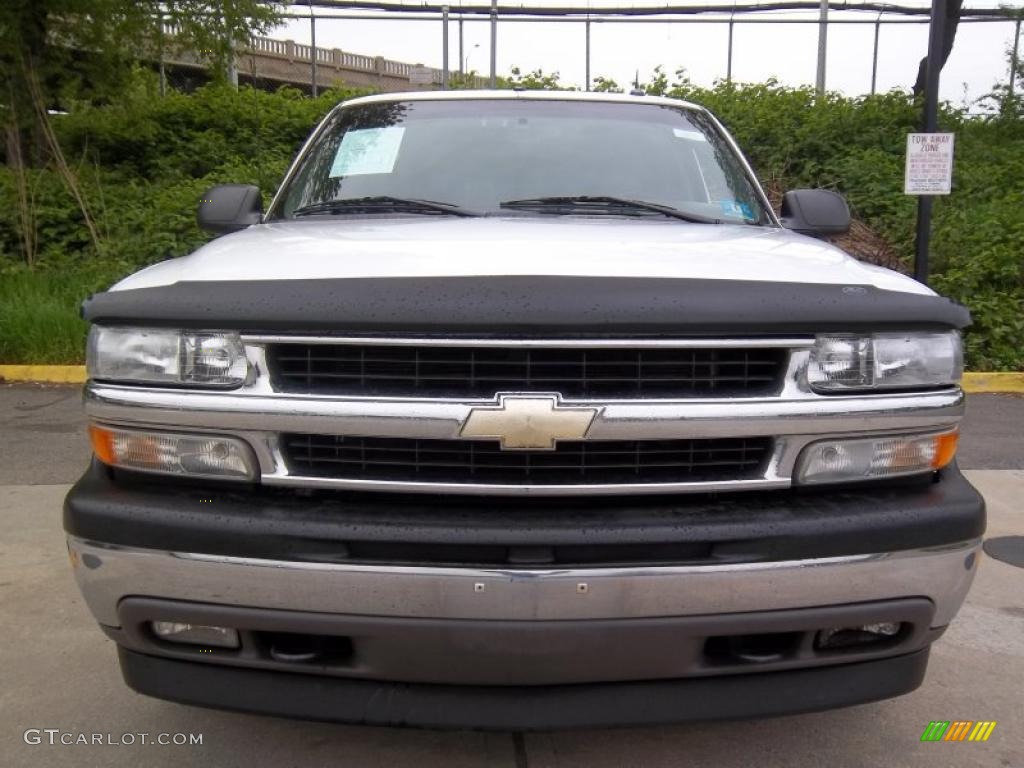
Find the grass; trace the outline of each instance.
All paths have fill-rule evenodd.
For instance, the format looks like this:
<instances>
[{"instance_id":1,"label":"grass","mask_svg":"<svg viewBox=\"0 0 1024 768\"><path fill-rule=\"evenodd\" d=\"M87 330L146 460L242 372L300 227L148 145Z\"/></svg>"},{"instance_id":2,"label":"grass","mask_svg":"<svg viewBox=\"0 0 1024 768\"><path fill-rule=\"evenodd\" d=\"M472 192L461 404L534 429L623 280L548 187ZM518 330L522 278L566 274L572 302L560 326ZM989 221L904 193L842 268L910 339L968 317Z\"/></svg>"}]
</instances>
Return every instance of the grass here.
<instances>
[{"instance_id":1,"label":"grass","mask_svg":"<svg viewBox=\"0 0 1024 768\"><path fill-rule=\"evenodd\" d=\"M64 270L36 270L22 269L0 272L0 363L49 364L80 364L84 362L87 325L79 316L80 303L90 294L102 290L116 279L100 270L79 268Z\"/></svg>"}]
</instances>

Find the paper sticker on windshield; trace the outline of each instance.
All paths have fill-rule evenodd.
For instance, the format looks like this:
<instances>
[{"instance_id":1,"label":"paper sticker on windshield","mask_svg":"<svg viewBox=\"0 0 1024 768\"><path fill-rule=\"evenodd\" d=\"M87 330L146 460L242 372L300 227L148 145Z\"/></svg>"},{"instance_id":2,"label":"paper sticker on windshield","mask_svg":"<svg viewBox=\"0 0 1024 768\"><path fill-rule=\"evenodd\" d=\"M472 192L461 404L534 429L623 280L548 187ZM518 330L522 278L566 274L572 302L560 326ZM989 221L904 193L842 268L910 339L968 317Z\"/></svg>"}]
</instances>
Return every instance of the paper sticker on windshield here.
<instances>
[{"instance_id":1,"label":"paper sticker on windshield","mask_svg":"<svg viewBox=\"0 0 1024 768\"><path fill-rule=\"evenodd\" d=\"M694 130L689 130L677 128L673 128L674 137L707 143L707 138L702 132Z\"/></svg>"},{"instance_id":2,"label":"paper sticker on windshield","mask_svg":"<svg viewBox=\"0 0 1024 768\"><path fill-rule=\"evenodd\" d=\"M346 132L335 156L330 173L331 178L344 176L391 173L401 144L405 128L400 126L387 126L389 127L352 130Z\"/></svg>"},{"instance_id":3,"label":"paper sticker on windshield","mask_svg":"<svg viewBox=\"0 0 1024 768\"><path fill-rule=\"evenodd\" d=\"M728 217L749 219L753 219L754 215L751 207L747 202L732 200L721 200L719 203L722 214Z\"/></svg>"}]
</instances>

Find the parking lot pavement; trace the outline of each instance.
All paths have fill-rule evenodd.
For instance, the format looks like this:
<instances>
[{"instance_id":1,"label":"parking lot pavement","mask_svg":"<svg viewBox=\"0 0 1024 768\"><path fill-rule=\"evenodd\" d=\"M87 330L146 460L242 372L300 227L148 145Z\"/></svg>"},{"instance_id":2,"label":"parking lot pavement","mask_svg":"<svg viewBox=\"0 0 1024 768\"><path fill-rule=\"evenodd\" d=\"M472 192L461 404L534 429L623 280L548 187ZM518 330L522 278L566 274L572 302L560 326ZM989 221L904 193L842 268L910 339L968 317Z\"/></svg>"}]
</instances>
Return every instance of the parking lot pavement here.
<instances>
[{"instance_id":1,"label":"parking lot pavement","mask_svg":"<svg viewBox=\"0 0 1024 768\"><path fill-rule=\"evenodd\" d=\"M201 762L212 765L383 766L609 767L616 766L827 766L834 768L869 766L1024 766L1024 600L1020 597L1023 571L985 557L961 616L934 647L928 675L920 690L895 700L828 712L772 719L631 729L524 735L357 727L295 721L190 708L139 696L122 685L112 644L99 632L77 592L67 563L59 512L63 495L88 458L75 388L0 387L0 576L0 671L0 754L4 765L178 766ZM971 396L960 464L991 467L967 472L989 502L989 536L1023 535L1024 462L1017 447L1024 429L1024 399ZM985 743L923 743L918 739L930 720L997 720L991 739ZM58 729L63 734L101 734L110 741L136 740L132 745L49 745L42 731L40 744L26 744L27 729ZM141 745L141 732L154 740L158 734L202 734L201 746Z\"/></svg>"},{"instance_id":2,"label":"parking lot pavement","mask_svg":"<svg viewBox=\"0 0 1024 768\"><path fill-rule=\"evenodd\" d=\"M33 484L69 483L77 479L86 466L90 452L87 442L80 387L75 385L0 384L0 486L19 483Z\"/></svg>"}]
</instances>

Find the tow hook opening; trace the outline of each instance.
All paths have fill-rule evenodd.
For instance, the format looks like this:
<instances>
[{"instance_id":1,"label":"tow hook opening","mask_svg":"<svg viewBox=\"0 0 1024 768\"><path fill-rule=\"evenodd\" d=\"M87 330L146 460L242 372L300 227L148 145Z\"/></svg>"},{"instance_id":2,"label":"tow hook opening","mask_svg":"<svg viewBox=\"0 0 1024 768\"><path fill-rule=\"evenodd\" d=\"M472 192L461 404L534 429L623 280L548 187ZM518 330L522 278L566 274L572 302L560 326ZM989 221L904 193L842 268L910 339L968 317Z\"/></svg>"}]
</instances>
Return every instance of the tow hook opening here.
<instances>
[{"instance_id":1,"label":"tow hook opening","mask_svg":"<svg viewBox=\"0 0 1024 768\"><path fill-rule=\"evenodd\" d=\"M258 644L268 657L275 661L289 663L331 665L346 662L351 658L353 651L352 643L350 637L329 635L283 632L269 632L262 631L252 633Z\"/></svg>"},{"instance_id":2,"label":"tow hook opening","mask_svg":"<svg viewBox=\"0 0 1024 768\"><path fill-rule=\"evenodd\" d=\"M743 662L752 663L763 663L781 661L797 652L803 632L779 632L709 637L705 643L704 653L715 664Z\"/></svg>"}]
</instances>

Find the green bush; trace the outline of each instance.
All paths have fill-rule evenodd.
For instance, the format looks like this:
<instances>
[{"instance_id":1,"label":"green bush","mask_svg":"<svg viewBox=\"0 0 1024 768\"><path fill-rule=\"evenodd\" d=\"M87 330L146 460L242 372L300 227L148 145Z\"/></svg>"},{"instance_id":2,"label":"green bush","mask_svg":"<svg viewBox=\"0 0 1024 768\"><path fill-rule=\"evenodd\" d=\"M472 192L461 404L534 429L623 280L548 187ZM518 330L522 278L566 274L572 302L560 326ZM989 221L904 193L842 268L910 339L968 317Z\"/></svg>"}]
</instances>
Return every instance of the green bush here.
<instances>
[{"instance_id":1,"label":"green bush","mask_svg":"<svg viewBox=\"0 0 1024 768\"><path fill-rule=\"evenodd\" d=\"M171 92L160 98L151 76L138 75L115 102L103 105L77 104L53 121L69 161L73 164L102 239L99 251L94 247L79 210L52 169L29 171L28 182L35 210L38 245L34 267L26 268L20 242L15 179L7 168L0 171L0 362L80 362L84 325L77 318L77 304L86 295L143 266L192 251L209 238L195 224L195 204L204 189L220 182L257 183L269 199L290 159L323 114L352 91L330 91L313 100L287 87L274 93L210 85L190 94ZM819 100L811 88L786 88L774 82L746 85L720 83L701 89L684 80L671 88L662 76L656 89L709 106L730 128L764 182L777 189L822 185L845 193L856 216L885 238L907 266L912 259L916 201L902 193L905 136L916 129L920 111L908 95L898 92L850 99L833 93ZM972 309L975 324L966 337L968 364L975 369L1024 369L1024 182L1024 122L1015 111L987 119L970 118L948 106L941 111L941 128L957 132L953 195L936 200L932 246L933 286Z\"/></svg>"}]
</instances>

